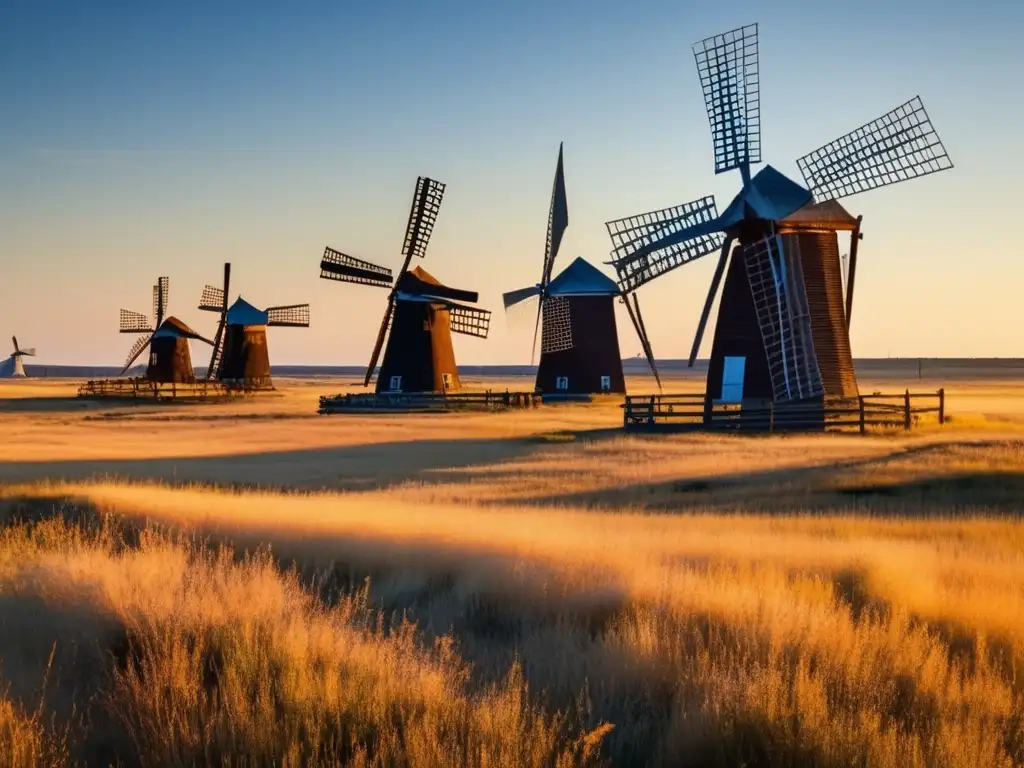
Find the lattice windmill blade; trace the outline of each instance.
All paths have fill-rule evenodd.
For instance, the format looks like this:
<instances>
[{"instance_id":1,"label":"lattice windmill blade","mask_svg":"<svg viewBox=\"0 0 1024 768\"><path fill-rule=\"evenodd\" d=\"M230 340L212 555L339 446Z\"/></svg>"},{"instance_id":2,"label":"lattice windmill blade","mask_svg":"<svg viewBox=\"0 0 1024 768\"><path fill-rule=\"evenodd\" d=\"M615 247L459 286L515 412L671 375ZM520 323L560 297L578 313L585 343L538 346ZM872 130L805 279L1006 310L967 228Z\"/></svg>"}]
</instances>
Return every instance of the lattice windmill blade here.
<instances>
[{"instance_id":1,"label":"lattice windmill blade","mask_svg":"<svg viewBox=\"0 0 1024 768\"><path fill-rule=\"evenodd\" d=\"M450 332L486 339L488 335L491 315L491 311L478 308L455 304L449 304Z\"/></svg>"},{"instance_id":2,"label":"lattice windmill blade","mask_svg":"<svg viewBox=\"0 0 1024 768\"><path fill-rule=\"evenodd\" d=\"M569 224L563 161L563 146L560 142L559 152L549 211L544 261L541 284L544 289L550 283L554 263L565 231Z\"/></svg>"},{"instance_id":3,"label":"lattice windmill blade","mask_svg":"<svg viewBox=\"0 0 1024 768\"><path fill-rule=\"evenodd\" d=\"M743 170L745 182L751 164L760 162L759 70L757 24L753 24L710 37L694 44L693 49L713 139L716 175L734 169Z\"/></svg>"},{"instance_id":4,"label":"lattice windmill blade","mask_svg":"<svg viewBox=\"0 0 1024 768\"><path fill-rule=\"evenodd\" d=\"M361 260L330 248L326 247L320 264L321 270L320 278L381 287L391 287L393 280L392 270L367 261Z\"/></svg>"},{"instance_id":5,"label":"lattice windmill blade","mask_svg":"<svg viewBox=\"0 0 1024 768\"><path fill-rule=\"evenodd\" d=\"M266 310L268 317L267 326L294 327L310 327L310 304L285 305L270 307Z\"/></svg>"},{"instance_id":6,"label":"lattice windmill blade","mask_svg":"<svg viewBox=\"0 0 1024 768\"><path fill-rule=\"evenodd\" d=\"M395 305L396 293L392 291L388 299L388 303L386 309L371 356L364 379L364 386L368 386L372 378L374 372L390 326Z\"/></svg>"},{"instance_id":7,"label":"lattice windmill blade","mask_svg":"<svg viewBox=\"0 0 1024 768\"><path fill-rule=\"evenodd\" d=\"M18 351L17 354L21 356L36 356L36 348L29 348L23 349Z\"/></svg>"},{"instance_id":8,"label":"lattice windmill blade","mask_svg":"<svg viewBox=\"0 0 1024 768\"><path fill-rule=\"evenodd\" d=\"M120 311L120 318L119 333L141 333L150 332L155 329L150 323L149 318L143 314L122 308Z\"/></svg>"},{"instance_id":9,"label":"lattice windmill blade","mask_svg":"<svg viewBox=\"0 0 1024 768\"><path fill-rule=\"evenodd\" d=\"M14 348L15 353L19 352L19 347L18 342L16 336L12 336L12 340Z\"/></svg>"},{"instance_id":10,"label":"lattice windmill blade","mask_svg":"<svg viewBox=\"0 0 1024 768\"><path fill-rule=\"evenodd\" d=\"M155 319L155 328L159 328L166 316L169 297L169 277L159 277L157 283L153 288L153 315Z\"/></svg>"},{"instance_id":11,"label":"lattice windmill blade","mask_svg":"<svg viewBox=\"0 0 1024 768\"><path fill-rule=\"evenodd\" d=\"M403 273L413 256L424 258L440 208L445 189L445 184L426 177L418 177L403 244L402 253L406 258L406 267L402 269Z\"/></svg>"},{"instance_id":12,"label":"lattice windmill blade","mask_svg":"<svg viewBox=\"0 0 1024 768\"><path fill-rule=\"evenodd\" d=\"M145 336L138 338L129 352L124 366L118 375L123 375L129 369L142 353L150 344L153 334L150 333Z\"/></svg>"},{"instance_id":13,"label":"lattice windmill blade","mask_svg":"<svg viewBox=\"0 0 1024 768\"><path fill-rule=\"evenodd\" d=\"M915 97L906 103L849 133L798 159L797 164L816 202L828 201L950 169L953 165L919 97Z\"/></svg>"},{"instance_id":14,"label":"lattice windmill blade","mask_svg":"<svg viewBox=\"0 0 1024 768\"><path fill-rule=\"evenodd\" d=\"M719 230L717 207L713 195L684 204L605 223L613 244L612 263L618 272L620 286L624 292L630 292L664 273L690 262L720 248L724 237Z\"/></svg>"},{"instance_id":15,"label":"lattice windmill blade","mask_svg":"<svg viewBox=\"0 0 1024 768\"><path fill-rule=\"evenodd\" d=\"M222 289L210 285L206 285L202 292L200 303L198 307L198 310L223 313L226 295Z\"/></svg>"}]
</instances>

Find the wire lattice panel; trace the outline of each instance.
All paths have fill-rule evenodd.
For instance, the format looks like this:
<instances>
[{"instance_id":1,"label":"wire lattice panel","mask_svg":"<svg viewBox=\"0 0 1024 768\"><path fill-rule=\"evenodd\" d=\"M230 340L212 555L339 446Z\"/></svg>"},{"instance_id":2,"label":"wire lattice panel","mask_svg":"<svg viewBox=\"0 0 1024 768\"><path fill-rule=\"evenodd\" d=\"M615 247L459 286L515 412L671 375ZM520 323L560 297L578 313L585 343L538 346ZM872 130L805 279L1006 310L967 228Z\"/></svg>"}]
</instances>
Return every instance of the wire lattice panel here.
<instances>
[{"instance_id":1,"label":"wire lattice panel","mask_svg":"<svg viewBox=\"0 0 1024 768\"><path fill-rule=\"evenodd\" d=\"M169 294L169 277L159 277L157 283L153 288L153 316L157 325L159 325L165 317L167 313Z\"/></svg>"},{"instance_id":2,"label":"wire lattice panel","mask_svg":"<svg viewBox=\"0 0 1024 768\"><path fill-rule=\"evenodd\" d=\"M408 257L415 256L421 258L425 257L427 248L439 211L445 189L445 184L426 177L419 177L417 183L403 244L402 255Z\"/></svg>"},{"instance_id":3,"label":"wire lattice panel","mask_svg":"<svg viewBox=\"0 0 1024 768\"><path fill-rule=\"evenodd\" d=\"M542 338L541 349L542 353L558 352L572 349L573 345L571 323L570 300L566 297L550 297L544 301L542 312Z\"/></svg>"},{"instance_id":4,"label":"wire lattice panel","mask_svg":"<svg viewBox=\"0 0 1024 768\"><path fill-rule=\"evenodd\" d=\"M327 247L320 264L321 270L321 278L380 287L391 287L393 276L390 269L359 259Z\"/></svg>"},{"instance_id":5,"label":"wire lattice panel","mask_svg":"<svg viewBox=\"0 0 1024 768\"><path fill-rule=\"evenodd\" d=\"M452 332L483 338L488 338L491 311L476 308L460 306L452 306L450 310L450 328Z\"/></svg>"},{"instance_id":6,"label":"wire lattice panel","mask_svg":"<svg viewBox=\"0 0 1024 768\"><path fill-rule=\"evenodd\" d=\"M725 237L720 233L704 234L671 243L671 238L694 226L714 220L718 215L716 202L712 195L688 203L608 222L606 226L613 245L612 256L622 290L628 292L679 266L720 248Z\"/></svg>"},{"instance_id":7,"label":"wire lattice panel","mask_svg":"<svg viewBox=\"0 0 1024 768\"><path fill-rule=\"evenodd\" d=\"M130 366L141 353L149 344L151 340L151 334L137 339L128 353L124 367L126 369Z\"/></svg>"},{"instance_id":8,"label":"wire lattice panel","mask_svg":"<svg viewBox=\"0 0 1024 768\"><path fill-rule=\"evenodd\" d=\"M150 331L154 330L149 320L144 314L129 310L120 309L120 321L119 328L121 333L137 333Z\"/></svg>"},{"instance_id":9,"label":"wire lattice panel","mask_svg":"<svg viewBox=\"0 0 1024 768\"><path fill-rule=\"evenodd\" d=\"M199 308L201 310L219 312L223 310L224 300L224 293L223 289L208 285L206 285L203 290L201 297Z\"/></svg>"},{"instance_id":10,"label":"wire lattice panel","mask_svg":"<svg viewBox=\"0 0 1024 768\"><path fill-rule=\"evenodd\" d=\"M836 199L952 168L952 163L919 97L915 97L899 107L853 131L798 159L797 163L807 185L817 202Z\"/></svg>"},{"instance_id":11,"label":"wire lattice panel","mask_svg":"<svg viewBox=\"0 0 1024 768\"><path fill-rule=\"evenodd\" d=\"M715 173L721 173L749 164L760 162L759 74L757 25L753 24L704 39L693 46L694 53L712 134L715 158Z\"/></svg>"},{"instance_id":12,"label":"wire lattice panel","mask_svg":"<svg viewBox=\"0 0 1024 768\"><path fill-rule=\"evenodd\" d=\"M294 305L271 307L267 309L268 325L273 326L309 327L310 321L309 304L301 304L299 305Z\"/></svg>"}]
</instances>

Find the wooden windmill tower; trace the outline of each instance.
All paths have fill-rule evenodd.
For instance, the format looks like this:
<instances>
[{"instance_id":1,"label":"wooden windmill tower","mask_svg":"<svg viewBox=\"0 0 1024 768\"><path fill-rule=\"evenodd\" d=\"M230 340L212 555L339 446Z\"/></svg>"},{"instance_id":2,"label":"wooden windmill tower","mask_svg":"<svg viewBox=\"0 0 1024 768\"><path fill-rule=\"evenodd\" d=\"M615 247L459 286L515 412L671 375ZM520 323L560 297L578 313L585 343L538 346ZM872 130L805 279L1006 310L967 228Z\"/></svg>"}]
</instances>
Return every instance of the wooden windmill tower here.
<instances>
[{"instance_id":1,"label":"wooden windmill tower","mask_svg":"<svg viewBox=\"0 0 1024 768\"><path fill-rule=\"evenodd\" d=\"M26 376L22 358L26 356L35 356L36 352L34 348L25 349L21 349L19 345L16 337L12 336L13 348L12 354L2 363L0 363L0 378L22 378Z\"/></svg>"},{"instance_id":2,"label":"wooden windmill tower","mask_svg":"<svg viewBox=\"0 0 1024 768\"><path fill-rule=\"evenodd\" d=\"M123 375L148 347L150 353L145 375L146 380L161 383L193 383L195 379L188 342L190 338L213 344L175 317L165 317L169 296L169 277L160 277L153 289L153 307L154 319L152 323L144 314L124 309L120 309L120 333L142 334L130 350L125 365L119 375Z\"/></svg>"},{"instance_id":3,"label":"wooden windmill tower","mask_svg":"<svg viewBox=\"0 0 1024 768\"><path fill-rule=\"evenodd\" d=\"M613 304L620 293L617 284L580 257L556 276L552 277L554 263L568 222L568 214L562 149L560 145L548 219L546 243L540 283L532 286L503 294L505 310L535 297L539 299L531 355L536 348L538 328L541 332L541 355L535 385L540 392L553 394L625 393L625 386Z\"/></svg>"},{"instance_id":4,"label":"wooden windmill tower","mask_svg":"<svg viewBox=\"0 0 1024 768\"><path fill-rule=\"evenodd\" d=\"M861 222L838 203L836 199L951 168L951 162L918 97L797 160L806 188L767 165L751 178L751 165L761 162L757 25L751 25L703 40L693 47L712 132L716 174L739 169L743 188L720 216L712 196L673 208L608 223L613 245L613 261L622 289L631 291L671 270L717 250L720 254L688 361L693 365L719 284L724 281L707 382L709 396L722 403L756 399L779 403L858 395L849 336ZM839 252L839 232L851 234L845 294Z\"/></svg>"},{"instance_id":5,"label":"wooden windmill tower","mask_svg":"<svg viewBox=\"0 0 1024 768\"><path fill-rule=\"evenodd\" d=\"M413 257L424 258L443 197L445 185L429 178L418 177L402 249L404 261L397 278L393 280L391 270L353 257L327 247L320 264L322 278L365 285L390 288L386 309L364 379L364 387L369 385L382 350L384 354L376 386L376 392L421 392L458 390L460 385L451 338L452 332L487 338L491 312L466 305L478 301L478 293L445 286L419 266L409 269Z\"/></svg>"},{"instance_id":6,"label":"wooden windmill tower","mask_svg":"<svg viewBox=\"0 0 1024 768\"><path fill-rule=\"evenodd\" d=\"M228 306L231 264L225 262L222 288L206 285L202 293L199 310L219 313L218 326L206 378L218 380L228 386L249 389L273 389L266 331L266 327L309 327L309 304L273 306L261 311L240 297L232 304Z\"/></svg>"}]
</instances>

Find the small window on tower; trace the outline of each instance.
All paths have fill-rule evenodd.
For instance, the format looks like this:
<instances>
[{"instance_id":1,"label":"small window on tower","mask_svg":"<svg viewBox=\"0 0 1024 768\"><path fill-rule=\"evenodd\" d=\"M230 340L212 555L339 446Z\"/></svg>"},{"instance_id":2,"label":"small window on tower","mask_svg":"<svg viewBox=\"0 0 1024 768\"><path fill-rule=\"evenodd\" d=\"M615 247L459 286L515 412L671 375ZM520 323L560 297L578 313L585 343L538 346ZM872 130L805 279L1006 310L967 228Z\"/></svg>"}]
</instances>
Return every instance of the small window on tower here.
<instances>
[{"instance_id":1,"label":"small window on tower","mask_svg":"<svg viewBox=\"0 0 1024 768\"><path fill-rule=\"evenodd\" d=\"M601 380L600 384L602 392L606 392L610 391L611 385L611 380L610 376L601 376Z\"/></svg>"},{"instance_id":2,"label":"small window on tower","mask_svg":"<svg viewBox=\"0 0 1024 768\"><path fill-rule=\"evenodd\" d=\"M442 379L443 389L447 391L451 388L452 384L452 374L448 373L442 373Z\"/></svg>"},{"instance_id":3,"label":"small window on tower","mask_svg":"<svg viewBox=\"0 0 1024 768\"><path fill-rule=\"evenodd\" d=\"M402 391L402 376L391 376L390 379L390 391L397 392Z\"/></svg>"},{"instance_id":4,"label":"small window on tower","mask_svg":"<svg viewBox=\"0 0 1024 768\"><path fill-rule=\"evenodd\" d=\"M569 386L569 381L568 377L561 376L556 378L556 389L562 391L568 390Z\"/></svg>"},{"instance_id":5,"label":"small window on tower","mask_svg":"<svg viewBox=\"0 0 1024 768\"><path fill-rule=\"evenodd\" d=\"M157 364L157 355L155 352L151 352L150 357L150 363L148 363L152 366L156 366Z\"/></svg>"}]
</instances>

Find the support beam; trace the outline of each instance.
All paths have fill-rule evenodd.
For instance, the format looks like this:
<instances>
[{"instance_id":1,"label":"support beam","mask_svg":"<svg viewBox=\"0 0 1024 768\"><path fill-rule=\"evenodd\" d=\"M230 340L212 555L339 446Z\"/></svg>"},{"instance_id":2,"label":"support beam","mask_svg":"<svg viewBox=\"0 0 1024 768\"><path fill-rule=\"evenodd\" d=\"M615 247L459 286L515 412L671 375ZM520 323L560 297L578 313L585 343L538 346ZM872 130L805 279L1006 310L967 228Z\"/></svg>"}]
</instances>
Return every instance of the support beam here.
<instances>
[{"instance_id":1,"label":"support beam","mask_svg":"<svg viewBox=\"0 0 1024 768\"><path fill-rule=\"evenodd\" d=\"M640 311L639 303L635 293L623 295L623 300L642 346L650 368L655 378L660 393L662 391L662 387L659 373L656 366L652 348L649 341ZM633 303L631 306L630 299L632 295Z\"/></svg>"},{"instance_id":2,"label":"support beam","mask_svg":"<svg viewBox=\"0 0 1024 768\"><path fill-rule=\"evenodd\" d=\"M711 309L719 288L731 250L733 240L732 236L727 236L723 245L720 256L702 312L691 351L688 361L688 367L692 368L697 357Z\"/></svg>"},{"instance_id":3,"label":"support beam","mask_svg":"<svg viewBox=\"0 0 1024 768\"><path fill-rule=\"evenodd\" d=\"M846 311L846 318L847 332L850 328L853 302L855 275L856 271L857 259L858 245L863 236L860 229L863 216L861 215L857 217L857 224L851 235L851 242L847 280Z\"/></svg>"}]
</instances>

